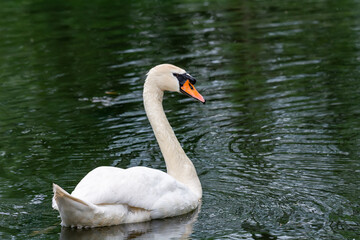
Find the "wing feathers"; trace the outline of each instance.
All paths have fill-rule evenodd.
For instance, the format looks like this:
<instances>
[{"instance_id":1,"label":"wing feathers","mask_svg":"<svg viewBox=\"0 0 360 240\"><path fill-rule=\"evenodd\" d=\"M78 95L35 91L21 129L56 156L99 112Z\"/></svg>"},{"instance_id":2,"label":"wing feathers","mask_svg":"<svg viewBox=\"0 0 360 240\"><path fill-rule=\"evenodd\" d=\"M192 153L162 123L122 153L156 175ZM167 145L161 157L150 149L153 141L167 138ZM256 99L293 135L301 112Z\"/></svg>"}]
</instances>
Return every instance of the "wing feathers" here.
<instances>
[{"instance_id":1,"label":"wing feathers","mask_svg":"<svg viewBox=\"0 0 360 240\"><path fill-rule=\"evenodd\" d=\"M53 185L54 192L53 207L59 211L62 219L62 225L69 226L106 226L124 223L132 223L146 221L152 219L168 217L174 216L185 213L195 209L198 205L198 197L185 185L177 181L169 175L161 171L143 167L134 167L125 170L113 167L99 167L87 174L79 183L74 190L71 195L56 184Z\"/></svg>"}]
</instances>

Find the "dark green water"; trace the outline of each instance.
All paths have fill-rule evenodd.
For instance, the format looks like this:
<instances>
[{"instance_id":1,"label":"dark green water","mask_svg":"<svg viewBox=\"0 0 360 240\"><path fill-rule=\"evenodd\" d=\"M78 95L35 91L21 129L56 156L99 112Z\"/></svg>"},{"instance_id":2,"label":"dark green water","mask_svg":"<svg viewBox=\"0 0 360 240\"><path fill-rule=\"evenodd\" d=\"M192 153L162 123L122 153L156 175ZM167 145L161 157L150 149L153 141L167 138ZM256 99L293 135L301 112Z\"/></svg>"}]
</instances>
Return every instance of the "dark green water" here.
<instances>
[{"instance_id":1,"label":"dark green water","mask_svg":"<svg viewBox=\"0 0 360 240\"><path fill-rule=\"evenodd\" d=\"M171 239L360 239L360 3L356 1L174 1L63 1L19 0L21 1L0 1L0 239L108 239L112 238ZM82 231L61 229L58 213L51 209L52 185L53 181L70 191L89 170L102 165L128 167L141 165L165 170L165 165L142 106L142 86L148 69L164 61L181 66L198 79L197 88L207 99L205 106L178 94L168 94L164 103L168 118L189 157L193 160L200 176L204 191L201 211L192 215L148 223Z\"/></svg>"}]
</instances>

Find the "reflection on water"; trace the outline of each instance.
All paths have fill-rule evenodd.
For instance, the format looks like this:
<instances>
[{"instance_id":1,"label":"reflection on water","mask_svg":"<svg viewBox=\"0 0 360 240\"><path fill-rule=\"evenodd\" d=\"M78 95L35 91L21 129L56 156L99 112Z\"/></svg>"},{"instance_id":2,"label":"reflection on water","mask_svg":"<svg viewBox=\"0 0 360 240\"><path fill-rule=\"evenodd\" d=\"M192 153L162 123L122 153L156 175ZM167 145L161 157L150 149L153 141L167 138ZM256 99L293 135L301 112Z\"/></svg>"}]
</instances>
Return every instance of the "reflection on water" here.
<instances>
[{"instance_id":1,"label":"reflection on water","mask_svg":"<svg viewBox=\"0 0 360 240\"><path fill-rule=\"evenodd\" d=\"M18 0L0 2L0 127L0 239L55 239L76 237L97 238L104 233L128 238L137 237L148 238L155 234L166 237L200 239L359 239L360 125L359 119L360 91L360 29L358 25L360 5L354 0L338 1L188 1L182 2L170 0L162 3L151 1L94 1L90 4L77 1ZM197 168L203 187L203 206L197 220L179 223L170 219L137 225L79 231L60 228L58 212L51 210L51 183L56 182L71 192L84 174L101 165L126 168L140 165L165 170L165 165L145 114L142 102L142 86L146 73L153 65L168 62L181 66L198 79L198 89L207 100L205 106L177 94L166 94L164 105L167 116L186 152Z\"/></svg>"},{"instance_id":2,"label":"reflection on water","mask_svg":"<svg viewBox=\"0 0 360 240\"><path fill-rule=\"evenodd\" d=\"M102 239L106 240L109 239L180 239L188 239L192 232L193 224L196 220L201 207L191 213L182 216L161 220L154 220L149 222L130 224L125 224L117 226L88 229L75 229L62 227L61 231L60 240L79 240Z\"/></svg>"}]
</instances>

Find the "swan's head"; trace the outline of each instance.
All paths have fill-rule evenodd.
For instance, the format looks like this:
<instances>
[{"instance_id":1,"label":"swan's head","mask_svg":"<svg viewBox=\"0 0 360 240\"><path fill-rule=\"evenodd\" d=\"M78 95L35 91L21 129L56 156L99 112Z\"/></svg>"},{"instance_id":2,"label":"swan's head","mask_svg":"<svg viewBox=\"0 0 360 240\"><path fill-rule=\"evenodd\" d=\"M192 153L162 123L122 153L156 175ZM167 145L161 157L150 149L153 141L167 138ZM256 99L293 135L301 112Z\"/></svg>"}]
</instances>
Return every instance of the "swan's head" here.
<instances>
[{"instance_id":1,"label":"swan's head","mask_svg":"<svg viewBox=\"0 0 360 240\"><path fill-rule=\"evenodd\" d=\"M154 67L147 73L147 81L152 81L157 87L163 91L169 91L183 93L198 100L203 103L205 103L205 100L199 92L195 89L194 84L196 83L196 79L194 78L184 70L176 66L169 64L162 64Z\"/></svg>"}]
</instances>

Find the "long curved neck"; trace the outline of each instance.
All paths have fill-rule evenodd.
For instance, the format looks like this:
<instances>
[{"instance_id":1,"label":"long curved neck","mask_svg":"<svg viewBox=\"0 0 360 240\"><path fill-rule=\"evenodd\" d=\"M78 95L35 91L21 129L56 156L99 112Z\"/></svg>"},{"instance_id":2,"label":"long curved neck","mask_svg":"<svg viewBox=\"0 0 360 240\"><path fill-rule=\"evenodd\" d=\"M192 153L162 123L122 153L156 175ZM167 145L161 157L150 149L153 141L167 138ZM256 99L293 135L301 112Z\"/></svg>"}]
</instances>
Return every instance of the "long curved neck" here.
<instances>
[{"instance_id":1,"label":"long curved neck","mask_svg":"<svg viewBox=\"0 0 360 240\"><path fill-rule=\"evenodd\" d=\"M149 120L160 148L166 164L168 174L170 175L187 186L196 194L201 198L202 192L201 184L198 178L195 167L185 153L177 139L174 132L167 119L162 106L163 92L157 86L147 79L144 86L144 90L143 94L145 111Z\"/></svg>"}]
</instances>

